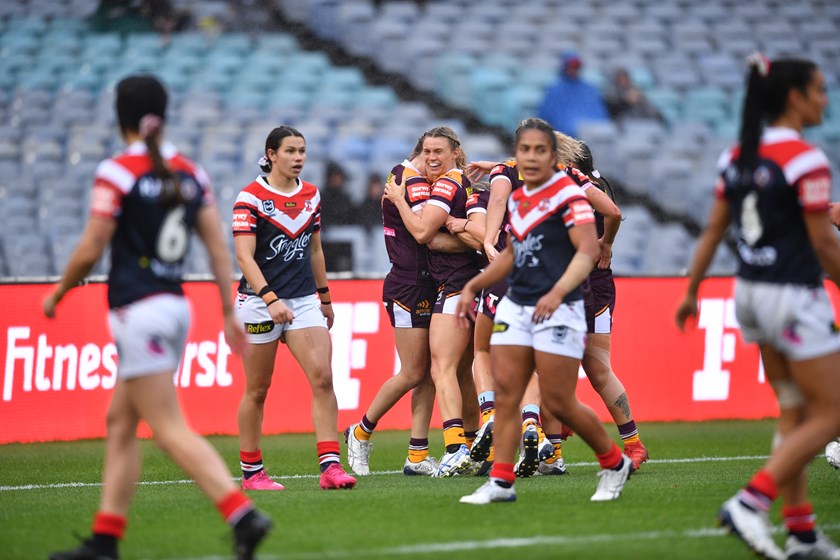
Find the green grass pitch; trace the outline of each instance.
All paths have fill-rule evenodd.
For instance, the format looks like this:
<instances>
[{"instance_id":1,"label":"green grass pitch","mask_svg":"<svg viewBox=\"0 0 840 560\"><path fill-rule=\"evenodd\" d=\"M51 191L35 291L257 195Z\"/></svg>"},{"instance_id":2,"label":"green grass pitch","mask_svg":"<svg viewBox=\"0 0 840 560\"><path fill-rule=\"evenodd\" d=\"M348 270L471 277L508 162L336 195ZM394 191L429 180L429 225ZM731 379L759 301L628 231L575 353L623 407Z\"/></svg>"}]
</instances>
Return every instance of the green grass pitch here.
<instances>
[{"instance_id":1,"label":"green grass pitch","mask_svg":"<svg viewBox=\"0 0 840 560\"><path fill-rule=\"evenodd\" d=\"M482 479L470 477L437 480L400 474L408 443L407 432L376 432L371 462L372 473L350 491L319 490L313 435L303 434L265 437L262 450L270 473L287 487L285 492L251 493L259 507L273 516L276 528L258 552L261 559L457 558L463 559L562 558L646 558L725 559L752 558L744 545L715 526L715 515L720 504L745 483L767 456L774 422L767 420L754 422L646 423L639 427L653 459L630 479L619 501L604 503L589 502L597 481L593 454L578 437L563 445L570 475L562 477L536 477L517 482L518 502L477 506L458 504L458 498L480 486ZM74 531L87 536L99 498L103 441L0 446L0 559L44 559L50 551L75 547ZM150 441L144 441L144 472L131 512L120 556L125 559L205 560L230 557L230 532L209 502ZM834 540L840 540L840 474L819 457L810 468L810 489L820 525ZM235 476L239 476L237 439L213 436L210 441L221 451ZM436 430L430 437L433 455L440 455L441 434ZM774 524L780 526L778 504L771 513Z\"/></svg>"}]
</instances>

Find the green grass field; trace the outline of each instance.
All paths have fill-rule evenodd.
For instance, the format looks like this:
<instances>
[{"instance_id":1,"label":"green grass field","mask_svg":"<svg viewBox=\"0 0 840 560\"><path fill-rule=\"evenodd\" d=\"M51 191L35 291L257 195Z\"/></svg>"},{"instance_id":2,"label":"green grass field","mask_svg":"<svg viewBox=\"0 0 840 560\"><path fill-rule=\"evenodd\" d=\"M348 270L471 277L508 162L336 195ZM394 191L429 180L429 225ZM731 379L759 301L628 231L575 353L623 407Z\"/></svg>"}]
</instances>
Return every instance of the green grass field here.
<instances>
[{"instance_id":1,"label":"green grass field","mask_svg":"<svg viewBox=\"0 0 840 560\"><path fill-rule=\"evenodd\" d=\"M459 497L474 490L483 480L474 478L428 479L401 475L408 437L406 432L375 433L371 477L362 478L353 491L319 490L313 437L308 434L266 437L263 443L264 456L271 473L288 488L284 492L254 494L258 506L273 517L276 528L260 550L260 559L299 559L434 558L448 555L460 559L557 558L641 558L732 559L751 557L744 545L715 526L714 517L720 504L746 482L766 456L773 428L772 421L647 424L639 426L653 459L632 477L619 500L602 504L588 501L596 485L594 456L581 440L573 438L563 448L571 475L560 477L537 477L517 482L518 502L477 506L458 504ZM74 531L87 535L99 498L103 441L0 446L0 559L44 559L48 552L75 546ZM123 559L208 559L229 557L231 543L228 529L209 502L148 440L144 444L144 476L134 502L121 552ZM810 474L812 499L826 534L840 541L840 475L821 458L813 463ZM230 437L211 438L234 472L238 474L237 440ZM441 435L432 433L433 454L439 453ZM779 524L778 505L771 518Z\"/></svg>"}]
</instances>

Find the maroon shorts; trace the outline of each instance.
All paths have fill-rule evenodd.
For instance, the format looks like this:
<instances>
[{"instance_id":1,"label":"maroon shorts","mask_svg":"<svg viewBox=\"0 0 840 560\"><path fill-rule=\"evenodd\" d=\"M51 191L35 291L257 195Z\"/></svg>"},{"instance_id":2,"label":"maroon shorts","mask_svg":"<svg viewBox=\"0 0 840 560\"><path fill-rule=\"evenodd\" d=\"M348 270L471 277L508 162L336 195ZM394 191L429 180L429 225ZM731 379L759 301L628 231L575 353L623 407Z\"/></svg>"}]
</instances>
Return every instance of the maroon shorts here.
<instances>
[{"instance_id":1,"label":"maroon shorts","mask_svg":"<svg viewBox=\"0 0 840 560\"><path fill-rule=\"evenodd\" d=\"M491 319L495 317L496 311L496 307L501 299L507 294L508 286L507 280L503 280L482 291L480 297L478 308L479 312Z\"/></svg>"},{"instance_id":2,"label":"maroon shorts","mask_svg":"<svg viewBox=\"0 0 840 560\"><path fill-rule=\"evenodd\" d=\"M590 276L584 284L584 295L585 311L588 333L608 334L611 332L612 322L616 301L616 294L615 283L611 273L609 275L599 274Z\"/></svg>"},{"instance_id":3,"label":"maroon shorts","mask_svg":"<svg viewBox=\"0 0 840 560\"><path fill-rule=\"evenodd\" d=\"M423 285L400 283L386 278L383 285L383 300L393 328L429 328L432 310L438 290L432 285Z\"/></svg>"},{"instance_id":4,"label":"maroon shorts","mask_svg":"<svg viewBox=\"0 0 840 560\"><path fill-rule=\"evenodd\" d=\"M434 314L454 314L461 293L468 280L464 280L453 283L445 283L440 285L437 289L437 295L433 310ZM477 309L479 298L477 295L471 306L474 313Z\"/></svg>"}]
</instances>

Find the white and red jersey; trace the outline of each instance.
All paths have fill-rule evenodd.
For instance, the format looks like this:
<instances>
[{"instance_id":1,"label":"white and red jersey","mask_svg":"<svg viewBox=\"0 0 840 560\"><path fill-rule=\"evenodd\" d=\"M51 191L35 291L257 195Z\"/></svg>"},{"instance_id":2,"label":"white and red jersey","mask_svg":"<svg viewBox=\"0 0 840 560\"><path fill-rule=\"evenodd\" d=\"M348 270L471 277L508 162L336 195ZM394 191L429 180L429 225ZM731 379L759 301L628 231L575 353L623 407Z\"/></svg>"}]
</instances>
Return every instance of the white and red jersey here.
<instances>
[{"instance_id":1,"label":"white and red jersey","mask_svg":"<svg viewBox=\"0 0 840 560\"><path fill-rule=\"evenodd\" d=\"M108 300L110 308L121 307L150 295L160 293L183 294L181 283L185 257L189 248L190 235L196 224L199 209L214 202L210 180L202 168L177 152L173 144L165 142L160 146L161 155L167 166L180 180L180 203L168 208L161 204L162 181L153 175L153 165L143 141L132 143L122 154L101 161L96 170L91 202L91 216L117 220L117 226L111 245L110 267L108 283Z\"/></svg>"},{"instance_id":2,"label":"white and red jersey","mask_svg":"<svg viewBox=\"0 0 840 560\"><path fill-rule=\"evenodd\" d=\"M831 193L831 176L827 157L821 150L803 141L799 133L791 129L774 127L765 130L759 148L757 165L749 181L741 181L736 164L741 151L737 146L724 152L718 164L719 177L715 189L716 196L728 203L733 224L736 230L740 264L738 276L745 279L764 282L817 286L822 284L822 270L810 241L803 216L806 212L828 212Z\"/></svg>"},{"instance_id":3,"label":"white and red jersey","mask_svg":"<svg viewBox=\"0 0 840 560\"><path fill-rule=\"evenodd\" d=\"M519 305L535 305L539 299L550 290L566 270L576 251L567 230L582 224L595 223L594 212L581 187L563 171L558 171L543 185L531 191L525 187L514 190L508 201L512 247L514 255L514 267L509 278L509 297ZM578 287L564 297L564 302L582 299L582 289Z\"/></svg>"},{"instance_id":4,"label":"white and red jersey","mask_svg":"<svg viewBox=\"0 0 840 560\"><path fill-rule=\"evenodd\" d=\"M234 236L245 235L256 235L256 245L254 257L268 283L277 296L283 298L297 298L315 293L316 287L311 268L310 242L313 234L320 231L320 193L314 185L297 179L297 187L290 193L281 192L270 186L262 175L239 193L234 206L232 229ZM243 275L238 292L251 295L254 291Z\"/></svg>"}]
</instances>

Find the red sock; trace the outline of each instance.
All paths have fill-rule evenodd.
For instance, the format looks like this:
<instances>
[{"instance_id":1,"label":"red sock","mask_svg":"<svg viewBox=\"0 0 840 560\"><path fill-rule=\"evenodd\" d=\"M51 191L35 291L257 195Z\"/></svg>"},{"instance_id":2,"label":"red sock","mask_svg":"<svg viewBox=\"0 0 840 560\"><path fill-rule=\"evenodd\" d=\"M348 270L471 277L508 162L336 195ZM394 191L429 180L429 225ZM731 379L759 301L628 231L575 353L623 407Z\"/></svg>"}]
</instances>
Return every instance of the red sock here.
<instances>
[{"instance_id":1,"label":"red sock","mask_svg":"<svg viewBox=\"0 0 840 560\"><path fill-rule=\"evenodd\" d=\"M805 503L793 506L782 506L781 513L786 527L788 531L798 533L812 531L815 529L815 517L812 504L806 501Z\"/></svg>"},{"instance_id":2,"label":"red sock","mask_svg":"<svg viewBox=\"0 0 840 560\"><path fill-rule=\"evenodd\" d=\"M240 461L248 463L257 463L262 462L261 449L256 449L258 450L252 452L240 450Z\"/></svg>"},{"instance_id":3,"label":"red sock","mask_svg":"<svg viewBox=\"0 0 840 560\"><path fill-rule=\"evenodd\" d=\"M119 539L123 538L127 523L127 519L123 516L119 515L97 512L93 520L92 531L94 534L107 535Z\"/></svg>"},{"instance_id":4,"label":"red sock","mask_svg":"<svg viewBox=\"0 0 840 560\"><path fill-rule=\"evenodd\" d=\"M750 481L747 487L748 491L755 493L759 493L767 498L771 501L774 501L778 495L778 491L776 483L772 476L766 470L762 469L757 472Z\"/></svg>"},{"instance_id":5,"label":"red sock","mask_svg":"<svg viewBox=\"0 0 840 560\"><path fill-rule=\"evenodd\" d=\"M622 463L622 451L614 441L610 450L604 454L596 454L599 464L602 469L613 469Z\"/></svg>"},{"instance_id":6,"label":"red sock","mask_svg":"<svg viewBox=\"0 0 840 560\"><path fill-rule=\"evenodd\" d=\"M319 458L319 463L322 468L322 472L331 462L340 462L340 448L337 440L335 441L321 441L316 443L316 447Z\"/></svg>"},{"instance_id":7,"label":"red sock","mask_svg":"<svg viewBox=\"0 0 840 560\"><path fill-rule=\"evenodd\" d=\"M253 502L243 493L239 490L233 490L215 504L225 521L231 525L235 525L245 514L254 509Z\"/></svg>"},{"instance_id":8,"label":"red sock","mask_svg":"<svg viewBox=\"0 0 840 560\"><path fill-rule=\"evenodd\" d=\"M513 463L506 463L494 462L493 466L489 474L490 478L497 478L512 485L515 482L514 465Z\"/></svg>"}]
</instances>

